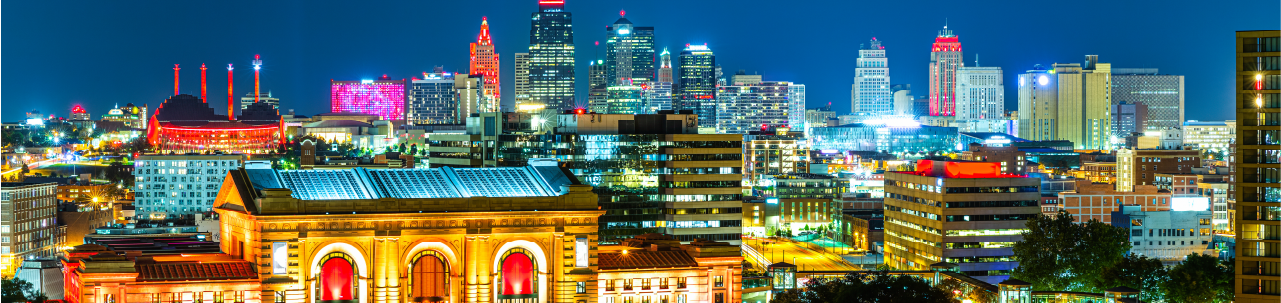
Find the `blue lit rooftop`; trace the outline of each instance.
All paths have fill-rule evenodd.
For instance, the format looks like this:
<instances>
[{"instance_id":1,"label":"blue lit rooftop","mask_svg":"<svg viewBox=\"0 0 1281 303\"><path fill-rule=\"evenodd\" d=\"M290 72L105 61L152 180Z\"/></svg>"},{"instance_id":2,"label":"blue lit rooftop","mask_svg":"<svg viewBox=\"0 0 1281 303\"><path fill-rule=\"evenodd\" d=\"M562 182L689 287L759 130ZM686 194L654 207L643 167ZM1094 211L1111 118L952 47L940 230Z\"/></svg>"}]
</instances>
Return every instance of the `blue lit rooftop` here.
<instances>
[{"instance_id":1,"label":"blue lit rooftop","mask_svg":"<svg viewBox=\"0 0 1281 303\"><path fill-rule=\"evenodd\" d=\"M293 197L302 200L355 200L388 198L411 199L488 197L548 197L561 195L561 185L580 184L576 178L566 173L558 166L543 165L537 166L486 168L461 168L375 169L358 168L344 169L307 170L244 169L255 190L272 189L290 189Z\"/></svg>"}]
</instances>

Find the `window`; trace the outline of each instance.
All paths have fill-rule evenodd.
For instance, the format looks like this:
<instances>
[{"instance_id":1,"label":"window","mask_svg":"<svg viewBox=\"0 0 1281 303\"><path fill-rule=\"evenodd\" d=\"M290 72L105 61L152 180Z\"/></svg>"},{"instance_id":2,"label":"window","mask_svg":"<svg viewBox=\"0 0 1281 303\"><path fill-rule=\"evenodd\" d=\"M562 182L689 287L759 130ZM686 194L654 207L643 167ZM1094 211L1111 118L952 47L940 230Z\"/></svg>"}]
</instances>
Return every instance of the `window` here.
<instances>
[{"instance_id":1,"label":"window","mask_svg":"<svg viewBox=\"0 0 1281 303\"><path fill-rule=\"evenodd\" d=\"M576 294L586 294L587 292L587 286L586 282L576 282Z\"/></svg>"},{"instance_id":2,"label":"window","mask_svg":"<svg viewBox=\"0 0 1281 303\"><path fill-rule=\"evenodd\" d=\"M623 290L632 290L632 279L623 279L624 287L623 285Z\"/></svg>"},{"instance_id":3,"label":"window","mask_svg":"<svg viewBox=\"0 0 1281 303\"><path fill-rule=\"evenodd\" d=\"M615 289L615 285L617 280L607 280L606 279L605 284L606 291L614 291Z\"/></svg>"},{"instance_id":4,"label":"window","mask_svg":"<svg viewBox=\"0 0 1281 303\"><path fill-rule=\"evenodd\" d=\"M413 259L411 273L408 280L408 298L425 297L423 298L440 297L448 300L449 292L449 268L443 257L438 252L432 251L424 251L417 254Z\"/></svg>"},{"instance_id":5,"label":"window","mask_svg":"<svg viewBox=\"0 0 1281 303\"><path fill-rule=\"evenodd\" d=\"M718 275L714 277L714 287L724 287L724 278L725 277Z\"/></svg>"},{"instance_id":6,"label":"window","mask_svg":"<svg viewBox=\"0 0 1281 303\"><path fill-rule=\"evenodd\" d=\"M521 248L514 248L507 251L502 258L500 262L501 266L499 280L499 285L501 285L501 291L499 297L500 302L514 302L525 301L530 298L537 298L536 290L538 283L536 274L537 270L533 261L528 252Z\"/></svg>"}]
</instances>

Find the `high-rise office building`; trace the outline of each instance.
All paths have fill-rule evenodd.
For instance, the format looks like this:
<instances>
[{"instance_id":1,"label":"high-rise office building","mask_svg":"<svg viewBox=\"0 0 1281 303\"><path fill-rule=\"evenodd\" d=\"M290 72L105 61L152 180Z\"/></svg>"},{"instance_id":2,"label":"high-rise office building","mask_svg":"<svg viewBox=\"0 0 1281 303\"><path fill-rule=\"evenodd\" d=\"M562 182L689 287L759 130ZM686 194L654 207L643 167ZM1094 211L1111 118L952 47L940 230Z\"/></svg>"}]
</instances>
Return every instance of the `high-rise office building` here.
<instances>
[{"instance_id":1,"label":"high-rise office building","mask_svg":"<svg viewBox=\"0 0 1281 303\"><path fill-rule=\"evenodd\" d=\"M753 84L735 83L735 85L721 86L717 88L717 122L716 127L717 133L730 134L745 134L753 130L762 130L790 125L788 117L790 104L788 97L789 82L767 81Z\"/></svg>"},{"instance_id":2,"label":"high-rise office building","mask_svg":"<svg viewBox=\"0 0 1281 303\"><path fill-rule=\"evenodd\" d=\"M1125 138L1130 136L1135 133L1140 133L1144 132L1148 114L1148 107L1146 104L1129 101L1119 101L1112 105L1112 136L1116 138Z\"/></svg>"},{"instance_id":3,"label":"high-rise office building","mask_svg":"<svg viewBox=\"0 0 1281 303\"><path fill-rule=\"evenodd\" d=\"M1019 136L1024 139L1034 141L1040 141L1057 140L1058 106L1058 81L1051 79L1056 75L1038 65L1035 68L1019 75L1018 118Z\"/></svg>"},{"instance_id":4,"label":"high-rise office building","mask_svg":"<svg viewBox=\"0 0 1281 303\"><path fill-rule=\"evenodd\" d=\"M513 72L514 76L515 110L521 112L539 111L543 108L541 104L538 105L532 104L530 93L529 70L530 57L528 53L515 53L513 57L514 65Z\"/></svg>"},{"instance_id":5,"label":"high-rise office building","mask_svg":"<svg viewBox=\"0 0 1281 303\"><path fill-rule=\"evenodd\" d=\"M705 45L687 45L679 56L679 77L676 81L675 110L691 110L697 115L701 127L715 127L717 123L716 118L716 87L718 79L716 71L718 70L713 52Z\"/></svg>"},{"instance_id":6,"label":"high-rise office building","mask_svg":"<svg viewBox=\"0 0 1281 303\"><path fill-rule=\"evenodd\" d=\"M161 219L172 218L178 215L186 215L212 211L213 203L229 170L239 169L244 164L244 157L240 155L144 155L137 158L134 172L136 180L135 198L136 216L142 219Z\"/></svg>"},{"instance_id":7,"label":"high-rise office building","mask_svg":"<svg viewBox=\"0 0 1281 303\"><path fill-rule=\"evenodd\" d=\"M787 117L788 125L791 129L800 131L806 129L807 120L805 116L806 106L806 85L788 82L788 101L789 105Z\"/></svg>"},{"instance_id":8,"label":"high-rise office building","mask_svg":"<svg viewBox=\"0 0 1281 303\"><path fill-rule=\"evenodd\" d=\"M1002 120L1004 115L1004 87L1001 67L960 67L956 73L957 80L955 114L957 121L968 120Z\"/></svg>"},{"instance_id":9,"label":"high-rise office building","mask_svg":"<svg viewBox=\"0 0 1281 303\"><path fill-rule=\"evenodd\" d=\"M496 51L489 32L489 26L487 22L487 17L482 17L482 22L478 41L470 44L470 75L482 75L484 82L484 96L489 100L485 102L487 108L481 109L486 112L499 112L498 104L501 97L500 90L500 59L499 55Z\"/></svg>"},{"instance_id":10,"label":"high-rise office building","mask_svg":"<svg viewBox=\"0 0 1281 303\"><path fill-rule=\"evenodd\" d=\"M588 110L591 112L604 113L608 105L607 101L608 93L607 88L609 85L607 75L607 69L603 60L597 60L590 61L589 72Z\"/></svg>"},{"instance_id":11,"label":"high-rise office building","mask_svg":"<svg viewBox=\"0 0 1281 303\"><path fill-rule=\"evenodd\" d=\"M441 68L437 68L432 74L424 73L424 79L411 79L411 87L409 95L408 116L407 120L414 125L439 124L461 124L464 117L459 117L458 94L454 87L455 79L453 75L445 72Z\"/></svg>"},{"instance_id":12,"label":"high-rise office building","mask_svg":"<svg viewBox=\"0 0 1281 303\"><path fill-rule=\"evenodd\" d=\"M0 277L7 279L13 277L23 260L32 257L55 257L59 252L59 247L65 240L65 227L60 227L57 221L57 183L34 183L4 182L0 194L0 202L4 207L0 209L0 247Z\"/></svg>"},{"instance_id":13,"label":"high-rise office building","mask_svg":"<svg viewBox=\"0 0 1281 303\"><path fill-rule=\"evenodd\" d=\"M597 111L598 113L613 114L642 114L646 112L648 108L644 99L645 93L641 85L612 85L607 88L606 105L603 111Z\"/></svg>"},{"instance_id":14,"label":"high-rise office building","mask_svg":"<svg viewBox=\"0 0 1281 303\"><path fill-rule=\"evenodd\" d=\"M453 88L455 92L457 103L455 123L462 124L471 114L496 112L488 109L495 104L490 104L493 100L488 98L484 90L484 75L453 74Z\"/></svg>"},{"instance_id":15,"label":"high-rise office building","mask_svg":"<svg viewBox=\"0 0 1281 303\"><path fill-rule=\"evenodd\" d=\"M1147 118L1145 122L1145 128L1137 131L1166 129L1167 128L1179 128L1185 120L1184 109L1184 75L1162 75L1157 68L1114 68L1111 73L1112 89L1111 96L1113 104L1128 102L1145 105L1147 109Z\"/></svg>"},{"instance_id":16,"label":"high-rise office building","mask_svg":"<svg viewBox=\"0 0 1281 303\"><path fill-rule=\"evenodd\" d=\"M1281 43L1281 30L1238 31L1234 40L1236 52L1236 117L1238 128L1236 139L1235 198L1236 251L1235 266L1235 301L1244 303L1278 302L1281 298L1281 244L1276 240L1281 238L1281 169L1276 165L1277 146L1281 141L1276 134L1281 133Z\"/></svg>"},{"instance_id":17,"label":"high-rise office building","mask_svg":"<svg viewBox=\"0 0 1281 303\"><path fill-rule=\"evenodd\" d=\"M955 35L946 26L939 33L932 46L931 59L929 67L930 82L929 95L929 116L955 116L955 91L957 83L956 74L958 69L963 66L963 58L962 49L959 37Z\"/></svg>"},{"instance_id":18,"label":"high-rise office building","mask_svg":"<svg viewBox=\"0 0 1281 303\"><path fill-rule=\"evenodd\" d=\"M1087 55L1085 64L1053 64L1054 75L1058 83L1058 108L1057 131L1058 139L1072 141L1076 149L1111 149L1112 142L1111 91L1110 63L1098 63L1097 55Z\"/></svg>"},{"instance_id":19,"label":"high-rise office building","mask_svg":"<svg viewBox=\"0 0 1281 303\"><path fill-rule=\"evenodd\" d=\"M620 11L620 18L611 25L606 27L606 50L607 86L624 85L638 85L655 79L655 60L654 27L648 27L634 26L625 16L625 11Z\"/></svg>"},{"instance_id":20,"label":"high-rise office building","mask_svg":"<svg viewBox=\"0 0 1281 303\"><path fill-rule=\"evenodd\" d=\"M855 114L864 114L876 116L893 114L893 98L888 71L886 52L880 41L873 37L868 45L861 45L855 71L856 75L851 90L851 111Z\"/></svg>"},{"instance_id":21,"label":"high-rise office building","mask_svg":"<svg viewBox=\"0 0 1281 303\"><path fill-rule=\"evenodd\" d=\"M647 108L644 114L652 114L664 110L672 110L672 102L673 88L671 82L651 82L642 85L645 90L645 94L644 99L647 104Z\"/></svg>"},{"instance_id":22,"label":"high-rise office building","mask_svg":"<svg viewBox=\"0 0 1281 303\"><path fill-rule=\"evenodd\" d=\"M544 106L547 110L560 111L572 109L578 106L575 99L575 53L571 13L564 10L564 1L539 0L539 11L532 13L529 52L530 56L529 65L530 106Z\"/></svg>"},{"instance_id":23,"label":"high-rise office building","mask_svg":"<svg viewBox=\"0 0 1281 303\"><path fill-rule=\"evenodd\" d=\"M912 93L910 84L899 84L897 85L892 85L891 87L893 102L894 115L916 115L913 104L915 100L915 98Z\"/></svg>"},{"instance_id":24,"label":"high-rise office building","mask_svg":"<svg viewBox=\"0 0 1281 303\"><path fill-rule=\"evenodd\" d=\"M922 270L937 262L960 263L960 271L974 278L990 283L998 283L1007 279L1010 270L1018 266L1009 247L1021 240L1021 234L1027 231L1025 221L1041 213L1039 186L1041 182L1039 178L1029 178L1019 174L1002 173L1000 162L974 162L918 160L915 171L885 172L885 263L893 268L904 270Z\"/></svg>"},{"instance_id":25,"label":"high-rise office building","mask_svg":"<svg viewBox=\"0 0 1281 303\"><path fill-rule=\"evenodd\" d=\"M342 81L331 80L331 112L338 113L342 112L359 113L378 115L381 119L390 121L399 120L405 120L405 113L404 108L406 103L407 87L405 79L393 80L385 75L376 80Z\"/></svg>"},{"instance_id":26,"label":"high-rise office building","mask_svg":"<svg viewBox=\"0 0 1281 303\"><path fill-rule=\"evenodd\" d=\"M658 69L657 80L658 82L662 82L673 83L673 70L670 52L665 47L660 54L660 64Z\"/></svg>"}]
</instances>

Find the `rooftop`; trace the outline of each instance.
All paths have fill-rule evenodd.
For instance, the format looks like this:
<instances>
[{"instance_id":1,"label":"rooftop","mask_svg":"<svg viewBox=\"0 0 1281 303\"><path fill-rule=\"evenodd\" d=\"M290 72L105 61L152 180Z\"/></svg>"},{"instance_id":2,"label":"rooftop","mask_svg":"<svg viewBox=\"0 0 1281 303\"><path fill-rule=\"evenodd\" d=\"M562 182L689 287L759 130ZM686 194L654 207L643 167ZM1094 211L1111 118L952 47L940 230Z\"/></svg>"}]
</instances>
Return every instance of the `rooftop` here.
<instances>
[{"instance_id":1,"label":"rooftop","mask_svg":"<svg viewBox=\"0 0 1281 303\"><path fill-rule=\"evenodd\" d=\"M320 170L245 169L249 180L257 190L270 189L290 189L294 198L302 200L329 200L393 198L406 199L487 197L548 197L560 195L560 185L581 184L572 174L564 171L559 166L527 166L521 167L478 168L443 168L389 169L370 170L363 168Z\"/></svg>"}]
</instances>

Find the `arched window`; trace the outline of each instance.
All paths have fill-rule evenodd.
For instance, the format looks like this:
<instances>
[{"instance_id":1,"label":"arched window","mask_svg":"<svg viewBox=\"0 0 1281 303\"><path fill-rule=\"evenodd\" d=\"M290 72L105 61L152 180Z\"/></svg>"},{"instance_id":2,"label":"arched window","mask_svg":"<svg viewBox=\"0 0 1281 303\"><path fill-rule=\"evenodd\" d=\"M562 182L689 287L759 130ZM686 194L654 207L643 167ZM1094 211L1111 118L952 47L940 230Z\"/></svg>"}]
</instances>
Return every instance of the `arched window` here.
<instances>
[{"instance_id":1,"label":"arched window","mask_svg":"<svg viewBox=\"0 0 1281 303\"><path fill-rule=\"evenodd\" d=\"M500 261L500 270L499 281L500 292L498 296L500 302L534 302L537 298L538 281L536 264L527 250L520 248L512 248L504 253Z\"/></svg>"},{"instance_id":2,"label":"arched window","mask_svg":"<svg viewBox=\"0 0 1281 303\"><path fill-rule=\"evenodd\" d=\"M355 289L357 280L355 263L349 255L341 252L335 252L327 254L321 263L321 268L319 280L320 289L319 293L320 302L331 303L352 302L356 302L355 294L359 292Z\"/></svg>"},{"instance_id":3,"label":"arched window","mask_svg":"<svg viewBox=\"0 0 1281 303\"><path fill-rule=\"evenodd\" d=\"M422 251L413 257L411 263L411 269L408 281L409 288L408 297L410 302L416 302L415 298L421 297L425 299L424 301L432 301L427 299L433 297L439 297L448 301L449 293L449 268L445 257L436 251Z\"/></svg>"}]
</instances>

